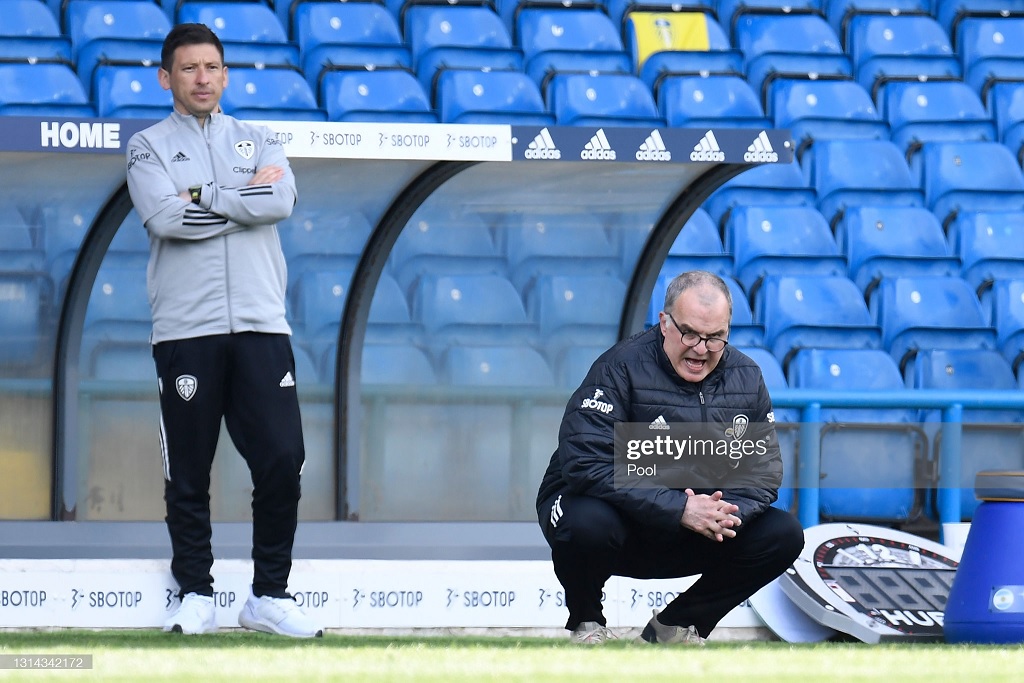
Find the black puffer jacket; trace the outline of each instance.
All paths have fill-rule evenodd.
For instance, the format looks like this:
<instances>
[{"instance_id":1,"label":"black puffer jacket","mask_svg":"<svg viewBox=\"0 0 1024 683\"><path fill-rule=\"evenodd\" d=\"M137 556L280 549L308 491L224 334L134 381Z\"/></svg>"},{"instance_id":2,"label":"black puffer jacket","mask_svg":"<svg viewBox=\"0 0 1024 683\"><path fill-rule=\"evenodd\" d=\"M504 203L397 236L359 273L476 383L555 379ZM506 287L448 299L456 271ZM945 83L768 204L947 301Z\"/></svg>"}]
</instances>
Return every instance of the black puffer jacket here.
<instances>
[{"instance_id":1,"label":"black puffer jacket","mask_svg":"<svg viewBox=\"0 0 1024 683\"><path fill-rule=\"evenodd\" d=\"M620 422L651 423L661 417L668 423L730 423L740 414L764 431L769 443L766 455L741 459L750 481L757 481L760 485L723 489L725 499L739 506L738 516L745 522L760 514L775 500L782 477L782 463L774 428L771 401L758 364L729 345L716 368L700 383L687 382L678 376L664 351L661 328L655 327L616 344L598 359L568 403L559 432L559 443L541 483L537 503L539 507L563 491L604 499L635 520L667 530L678 529L687 497L681 489L662 487L617 487L614 476L613 441L614 425Z\"/></svg>"}]
</instances>

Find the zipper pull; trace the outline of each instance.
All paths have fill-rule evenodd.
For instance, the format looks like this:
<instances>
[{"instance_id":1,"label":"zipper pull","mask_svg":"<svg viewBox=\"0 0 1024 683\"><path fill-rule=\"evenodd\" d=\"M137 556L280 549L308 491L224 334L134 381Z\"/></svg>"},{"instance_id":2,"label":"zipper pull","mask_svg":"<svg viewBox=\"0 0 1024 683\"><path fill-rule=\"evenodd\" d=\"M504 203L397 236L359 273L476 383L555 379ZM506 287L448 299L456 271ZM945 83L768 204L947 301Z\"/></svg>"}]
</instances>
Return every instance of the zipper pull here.
<instances>
[{"instance_id":1,"label":"zipper pull","mask_svg":"<svg viewBox=\"0 0 1024 683\"><path fill-rule=\"evenodd\" d=\"M699 390L698 393L701 406L705 404L705 402L702 390Z\"/></svg>"}]
</instances>

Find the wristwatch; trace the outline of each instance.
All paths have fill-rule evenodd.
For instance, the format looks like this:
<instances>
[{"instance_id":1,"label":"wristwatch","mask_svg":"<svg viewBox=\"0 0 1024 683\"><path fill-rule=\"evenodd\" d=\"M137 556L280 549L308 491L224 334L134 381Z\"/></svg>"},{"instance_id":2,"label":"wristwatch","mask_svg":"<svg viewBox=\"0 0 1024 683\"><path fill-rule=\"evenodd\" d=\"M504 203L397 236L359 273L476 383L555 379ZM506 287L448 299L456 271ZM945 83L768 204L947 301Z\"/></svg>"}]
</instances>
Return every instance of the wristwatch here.
<instances>
[{"instance_id":1,"label":"wristwatch","mask_svg":"<svg viewBox=\"0 0 1024 683\"><path fill-rule=\"evenodd\" d=\"M191 202L196 205L200 204L201 197L202 185L197 185L188 188L190 194Z\"/></svg>"}]
</instances>

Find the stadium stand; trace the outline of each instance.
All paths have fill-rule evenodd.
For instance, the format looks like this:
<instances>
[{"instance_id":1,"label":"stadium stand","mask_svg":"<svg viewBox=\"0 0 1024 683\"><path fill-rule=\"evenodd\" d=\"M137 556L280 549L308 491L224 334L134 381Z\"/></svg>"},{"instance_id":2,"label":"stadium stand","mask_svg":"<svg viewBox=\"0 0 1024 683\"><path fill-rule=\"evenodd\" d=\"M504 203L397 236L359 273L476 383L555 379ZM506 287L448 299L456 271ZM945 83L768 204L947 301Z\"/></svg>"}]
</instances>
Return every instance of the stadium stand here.
<instances>
[{"instance_id":1,"label":"stadium stand","mask_svg":"<svg viewBox=\"0 0 1024 683\"><path fill-rule=\"evenodd\" d=\"M39 62L35 63L0 63L0 115L23 116L80 116L89 117L95 115L95 111L81 82L70 66L62 63Z\"/></svg>"},{"instance_id":2,"label":"stadium stand","mask_svg":"<svg viewBox=\"0 0 1024 683\"><path fill-rule=\"evenodd\" d=\"M988 210L1001 211L1024 207L1024 175L1009 149L998 142L967 141L963 142L937 142L924 145L921 155L920 177L926 205L946 227L958 212Z\"/></svg>"},{"instance_id":3,"label":"stadium stand","mask_svg":"<svg viewBox=\"0 0 1024 683\"><path fill-rule=\"evenodd\" d=\"M935 215L923 207L878 206L862 205L849 208L837 223L835 232L836 240L847 259L848 275L864 293L867 300L883 278L924 275L953 276L960 274L960 262L951 249Z\"/></svg>"},{"instance_id":4,"label":"stadium stand","mask_svg":"<svg viewBox=\"0 0 1024 683\"><path fill-rule=\"evenodd\" d=\"M964 81L984 98L993 85L1002 80L1024 80L1024 46L1021 42L1024 38L1024 8L1016 17L982 18L967 18L960 22L954 39L963 67Z\"/></svg>"},{"instance_id":5,"label":"stadium stand","mask_svg":"<svg viewBox=\"0 0 1024 683\"><path fill-rule=\"evenodd\" d=\"M631 60L624 47L620 33L606 14L600 10L528 8L519 13L517 28L518 42L523 52L524 70L541 88L542 92L546 91L548 81L558 72L605 72L621 74L633 74Z\"/></svg>"},{"instance_id":6,"label":"stadium stand","mask_svg":"<svg viewBox=\"0 0 1024 683\"><path fill-rule=\"evenodd\" d=\"M0 26L0 59L19 59L29 62L42 61L58 61L70 65L72 56L70 39L62 34L55 15L41 0L7 0L4 4L4 20Z\"/></svg>"},{"instance_id":7,"label":"stadium stand","mask_svg":"<svg viewBox=\"0 0 1024 683\"><path fill-rule=\"evenodd\" d=\"M874 14L931 15L931 0L828 0L823 3L826 14L826 18L837 33L841 40L844 47L848 46L849 25L854 16Z\"/></svg>"},{"instance_id":8,"label":"stadium stand","mask_svg":"<svg viewBox=\"0 0 1024 683\"><path fill-rule=\"evenodd\" d=\"M106 64L101 62L94 71L95 88L94 97L98 115L102 117L160 119L165 117L173 106L173 99L169 90L164 90L160 85L158 79L159 66L125 65Z\"/></svg>"},{"instance_id":9,"label":"stadium stand","mask_svg":"<svg viewBox=\"0 0 1024 683\"><path fill-rule=\"evenodd\" d=\"M923 82L903 81L889 84L886 88L885 107L884 115L891 129L890 139L911 157L925 142L977 140L997 141L997 134L990 116L976 93L961 81L929 81Z\"/></svg>"},{"instance_id":10,"label":"stadium stand","mask_svg":"<svg viewBox=\"0 0 1024 683\"><path fill-rule=\"evenodd\" d=\"M1020 0L932 0L932 13L949 35L958 52L962 52L961 43L961 30L966 23L977 20L1015 18L1024 16L1024 3Z\"/></svg>"},{"instance_id":11,"label":"stadium stand","mask_svg":"<svg viewBox=\"0 0 1024 683\"><path fill-rule=\"evenodd\" d=\"M432 123L438 120L431 107L428 97L412 73L397 69L368 71L348 70L327 72L321 79L321 104L326 110L329 121L399 121Z\"/></svg>"},{"instance_id":12,"label":"stadium stand","mask_svg":"<svg viewBox=\"0 0 1024 683\"><path fill-rule=\"evenodd\" d=\"M823 520L867 520L890 523L903 523L914 520L922 514L924 507L924 492L919 477L927 450L927 437L915 423L914 411L907 409L825 409L820 413L821 427L820 455L821 481L819 503ZM789 384L793 388L844 391L906 391L904 381L895 363L884 351L876 349L804 349L795 354L787 369Z\"/></svg>"}]
</instances>

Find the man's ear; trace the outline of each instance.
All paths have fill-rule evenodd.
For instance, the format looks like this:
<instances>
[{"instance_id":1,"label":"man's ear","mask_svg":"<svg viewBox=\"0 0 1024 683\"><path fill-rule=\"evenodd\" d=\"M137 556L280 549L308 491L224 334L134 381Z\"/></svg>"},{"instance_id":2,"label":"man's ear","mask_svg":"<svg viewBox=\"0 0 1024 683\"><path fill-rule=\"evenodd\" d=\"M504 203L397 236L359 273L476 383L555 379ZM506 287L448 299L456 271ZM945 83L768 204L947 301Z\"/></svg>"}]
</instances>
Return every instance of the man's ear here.
<instances>
[{"instance_id":1,"label":"man's ear","mask_svg":"<svg viewBox=\"0 0 1024 683\"><path fill-rule=\"evenodd\" d=\"M170 81L170 74L166 70L161 67L158 70L157 74L159 83L164 90L170 90L171 86Z\"/></svg>"}]
</instances>

